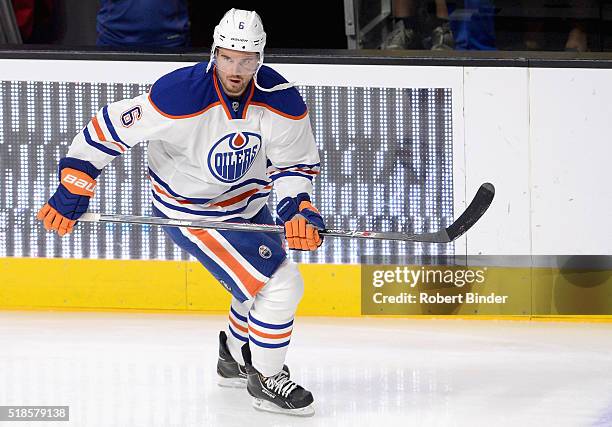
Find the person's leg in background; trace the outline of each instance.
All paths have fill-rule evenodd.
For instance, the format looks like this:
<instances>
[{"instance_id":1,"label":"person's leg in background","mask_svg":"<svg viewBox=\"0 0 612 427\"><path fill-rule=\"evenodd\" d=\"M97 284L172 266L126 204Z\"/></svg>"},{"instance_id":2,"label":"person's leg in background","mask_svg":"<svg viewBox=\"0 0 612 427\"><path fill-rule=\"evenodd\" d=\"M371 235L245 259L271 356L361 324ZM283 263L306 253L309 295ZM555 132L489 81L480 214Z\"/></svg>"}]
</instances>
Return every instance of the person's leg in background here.
<instances>
[{"instance_id":1,"label":"person's leg in background","mask_svg":"<svg viewBox=\"0 0 612 427\"><path fill-rule=\"evenodd\" d=\"M584 52L589 50L588 43L588 33L584 17L588 14L589 8L596 7L592 0L571 0L572 14L575 18L571 20L571 28L565 46L566 51Z\"/></svg>"},{"instance_id":2,"label":"person's leg in background","mask_svg":"<svg viewBox=\"0 0 612 427\"><path fill-rule=\"evenodd\" d=\"M394 50L411 49L419 49L420 45L417 41L417 33L416 0L393 0L393 30L387 38L382 44L381 48Z\"/></svg>"},{"instance_id":3,"label":"person's leg in background","mask_svg":"<svg viewBox=\"0 0 612 427\"><path fill-rule=\"evenodd\" d=\"M446 0L435 0L435 17L432 21L430 35L425 37L423 41L424 46L433 50L453 50L455 46L454 36L449 23L449 12L447 2Z\"/></svg>"},{"instance_id":4,"label":"person's leg in background","mask_svg":"<svg viewBox=\"0 0 612 427\"><path fill-rule=\"evenodd\" d=\"M495 11L492 0L464 0L462 6L462 12L454 14L459 18L451 20L451 25L455 41L455 48L458 50L496 50L495 24L494 26Z\"/></svg>"},{"instance_id":5,"label":"person's leg in background","mask_svg":"<svg viewBox=\"0 0 612 427\"><path fill-rule=\"evenodd\" d=\"M530 9L530 0L521 0L521 4L523 16L527 17L526 28L523 37L523 47L519 48L519 50L537 51L544 50L544 39L543 34L544 28L544 24L541 18L533 18Z\"/></svg>"}]
</instances>

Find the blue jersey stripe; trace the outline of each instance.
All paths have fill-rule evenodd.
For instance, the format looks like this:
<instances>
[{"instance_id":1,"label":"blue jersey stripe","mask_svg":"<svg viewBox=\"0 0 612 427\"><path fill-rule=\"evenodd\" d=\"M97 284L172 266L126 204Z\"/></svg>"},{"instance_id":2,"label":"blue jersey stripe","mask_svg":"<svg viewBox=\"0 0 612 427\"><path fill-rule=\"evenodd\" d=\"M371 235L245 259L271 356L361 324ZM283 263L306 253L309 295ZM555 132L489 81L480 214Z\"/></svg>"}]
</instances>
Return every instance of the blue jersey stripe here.
<instances>
[{"instance_id":1,"label":"blue jersey stripe","mask_svg":"<svg viewBox=\"0 0 612 427\"><path fill-rule=\"evenodd\" d=\"M320 163L316 163L314 164L298 164L290 166L284 167L278 167L271 165L275 168L282 171L283 170L300 167L301 168L305 167L310 168L320 167Z\"/></svg>"},{"instance_id":2,"label":"blue jersey stripe","mask_svg":"<svg viewBox=\"0 0 612 427\"><path fill-rule=\"evenodd\" d=\"M190 198L180 195L171 189L169 185L166 183L156 174L149 168L149 174L171 195L175 197L180 198L195 204L203 204L207 203L213 199L201 198Z\"/></svg>"},{"instance_id":3,"label":"blue jersey stripe","mask_svg":"<svg viewBox=\"0 0 612 427\"><path fill-rule=\"evenodd\" d=\"M250 335L249 338L250 341L258 346L265 348L279 348L284 347L289 345L290 341L290 340L276 344L264 343L255 339L254 339L252 335Z\"/></svg>"},{"instance_id":4,"label":"blue jersey stripe","mask_svg":"<svg viewBox=\"0 0 612 427\"><path fill-rule=\"evenodd\" d=\"M233 315L238 319L243 322L247 322L247 318L246 317L241 315L235 311L233 307L230 307L230 310Z\"/></svg>"},{"instance_id":5,"label":"blue jersey stripe","mask_svg":"<svg viewBox=\"0 0 612 427\"><path fill-rule=\"evenodd\" d=\"M291 320L290 322L283 324L277 325L279 324L271 324L260 321L254 318L250 312L249 315L249 320L256 324L257 325L265 328L278 330L279 329L284 329L289 327L293 325L294 321L295 320Z\"/></svg>"},{"instance_id":6,"label":"blue jersey stripe","mask_svg":"<svg viewBox=\"0 0 612 427\"><path fill-rule=\"evenodd\" d=\"M154 179L158 183L171 195L175 197L180 198L195 204L204 204L209 202L214 199L200 198L192 198L181 195L177 193L165 182L154 172L149 168L149 173ZM214 198L218 198L230 192L250 184L258 184L264 186L270 185L271 181L267 181L259 179L253 178L245 181L239 184L233 186L220 195ZM218 201L222 203L222 200Z\"/></svg>"},{"instance_id":7,"label":"blue jersey stripe","mask_svg":"<svg viewBox=\"0 0 612 427\"><path fill-rule=\"evenodd\" d=\"M260 179L252 178L240 183L233 186L223 194L227 193L240 188L247 185L254 183L264 186L270 185L271 181L267 181Z\"/></svg>"},{"instance_id":8,"label":"blue jersey stripe","mask_svg":"<svg viewBox=\"0 0 612 427\"><path fill-rule=\"evenodd\" d=\"M83 134L87 143L91 146L103 152L112 156L117 156L121 154L121 153L107 147L97 142L92 139L87 127L86 126L83 130Z\"/></svg>"},{"instance_id":9,"label":"blue jersey stripe","mask_svg":"<svg viewBox=\"0 0 612 427\"><path fill-rule=\"evenodd\" d=\"M106 105L104 108L103 106L103 117L105 121L107 127L114 141L118 142L122 144L127 148L131 148L120 139L112 123L108 114L108 110Z\"/></svg>"},{"instance_id":10,"label":"blue jersey stripe","mask_svg":"<svg viewBox=\"0 0 612 427\"><path fill-rule=\"evenodd\" d=\"M295 172L291 171L292 172L282 172L272 175L271 178L274 182L278 179L283 177L294 176L305 178L310 180L311 182L313 179L313 175L303 174L299 172Z\"/></svg>"},{"instance_id":11,"label":"blue jersey stripe","mask_svg":"<svg viewBox=\"0 0 612 427\"><path fill-rule=\"evenodd\" d=\"M244 212L250 203L255 199L263 197L268 197L269 192L263 193L259 193L252 196L248 199L246 205L240 208L234 210L228 211L201 211L195 210L180 206L176 206L171 204L164 201L152 190L150 190L155 200L167 207L174 210L182 212L200 216L217 217L230 215L237 214Z\"/></svg>"}]
</instances>

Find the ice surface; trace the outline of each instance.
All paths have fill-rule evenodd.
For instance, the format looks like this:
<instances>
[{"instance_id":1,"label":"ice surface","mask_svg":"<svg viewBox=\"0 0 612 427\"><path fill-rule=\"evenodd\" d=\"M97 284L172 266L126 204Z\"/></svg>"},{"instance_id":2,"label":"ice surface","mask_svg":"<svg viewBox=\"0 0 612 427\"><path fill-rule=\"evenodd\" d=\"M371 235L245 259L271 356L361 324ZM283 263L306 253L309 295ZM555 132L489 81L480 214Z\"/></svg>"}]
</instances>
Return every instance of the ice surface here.
<instances>
[{"instance_id":1,"label":"ice surface","mask_svg":"<svg viewBox=\"0 0 612 427\"><path fill-rule=\"evenodd\" d=\"M71 405L71 422L33 423L37 425L110 426L336 426L608 426L612 425L612 323L580 323L369 318L339 319L297 318L287 362L295 380L314 392L316 416L306 419L255 412L245 390L220 388L216 384L217 334L225 323L226 316L126 313L44 312L0 312L0 405Z\"/></svg>"}]
</instances>

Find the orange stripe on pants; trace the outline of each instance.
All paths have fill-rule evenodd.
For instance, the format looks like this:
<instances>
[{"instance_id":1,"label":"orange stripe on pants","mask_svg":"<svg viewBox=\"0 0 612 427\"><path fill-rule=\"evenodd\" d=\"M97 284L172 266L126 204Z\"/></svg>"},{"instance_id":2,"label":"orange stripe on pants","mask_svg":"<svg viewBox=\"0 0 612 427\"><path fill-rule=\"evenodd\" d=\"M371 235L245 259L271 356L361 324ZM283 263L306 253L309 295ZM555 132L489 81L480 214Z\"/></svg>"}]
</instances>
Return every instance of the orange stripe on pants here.
<instances>
[{"instance_id":1,"label":"orange stripe on pants","mask_svg":"<svg viewBox=\"0 0 612 427\"><path fill-rule=\"evenodd\" d=\"M265 283L258 280L249 273L240 262L238 262L226 248L221 245L208 231L199 229L192 229L190 228L187 230L199 240L220 259L226 264L242 283L251 296L255 296L259 290L263 287Z\"/></svg>"}]
</instances>

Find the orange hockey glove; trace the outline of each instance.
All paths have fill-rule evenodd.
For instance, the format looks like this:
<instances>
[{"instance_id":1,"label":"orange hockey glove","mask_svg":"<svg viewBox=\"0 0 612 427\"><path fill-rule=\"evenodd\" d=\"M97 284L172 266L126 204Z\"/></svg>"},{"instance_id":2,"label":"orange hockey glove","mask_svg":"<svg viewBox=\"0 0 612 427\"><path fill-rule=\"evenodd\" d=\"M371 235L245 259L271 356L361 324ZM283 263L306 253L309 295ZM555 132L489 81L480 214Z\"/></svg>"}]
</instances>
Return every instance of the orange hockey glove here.
<instances>
[{"instance_id":1,"label":"orange hockey glove","mask_svg":"<svg viewBox=\"0 0 612 427\"><path fill-rule=\"evenodd\" d=\"M325 228L323 220L318 210L310 203L310 199L306 193L301 193L295 198L284 198L279 204L277 210L280 219L284 222L286 238L290 249L298 250L311 251L315 250L321 245L323 240L318 231Z\"/></svg>"},{"instance_id":2,"label":"orange hockey glove","mask_svg":"<svg viewBox=\"0 0 612 427\"><path fill-rule=\"evenodd\" d=\"M69 234L80 216L87 211L90 199L93 195L96 184L96 180L92 175L96 177L101 173L89 163L78 159L67 158L60 160L60 183L55 193L37 214L37 219L43 222L45 229L49 231L55 231L61 236Z\"/></svg>"}]
</instances>

